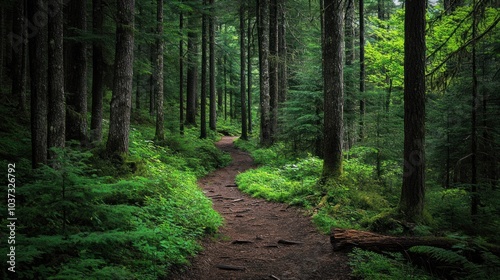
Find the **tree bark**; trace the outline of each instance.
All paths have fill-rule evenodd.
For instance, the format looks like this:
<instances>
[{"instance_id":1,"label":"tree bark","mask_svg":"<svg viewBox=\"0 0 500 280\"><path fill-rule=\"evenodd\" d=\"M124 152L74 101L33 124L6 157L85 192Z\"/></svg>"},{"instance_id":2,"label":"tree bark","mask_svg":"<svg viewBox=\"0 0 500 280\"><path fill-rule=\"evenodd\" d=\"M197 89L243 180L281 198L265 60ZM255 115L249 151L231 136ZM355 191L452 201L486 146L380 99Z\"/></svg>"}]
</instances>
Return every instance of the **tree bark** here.
<instances>
[{"instance_id":1,"label":"tree bark","mask_svg":"<svg viewBox=\"0 0 500 280\"><path fill-rule=\"evenodd\" d=\"M248 12L247 33L247 88L247 92L248 98L247 102L248 110L247 108L248 129L248 133L251 134L253 129L252 126L252 54L251 50L253 43L253 34L251 26L250 5L248 5L248 9L249 13Z\"/></svg>"},{"instance_id":2,"label":"tree bark","mask_svg":"<svg viewBox=\"0 0 500 280\"><path fill-rule=\"evenodd\" d=\"M324 3L324 28L325 33L323 43L323 69L324 91L324 154L323 171L322 175L325 180L338 177L342 172L342 153L343 131L343 72L344 42L344 13L345 1L326 0Z\"/></svg>"},{"instance_id":3,"label":"tree bark","mask_svg":"<svg viewBox=\"0 0 500 280\"><path fill-rule=\"evenodd\" d=\"M196 125L196 104L198 72L198 66L197 68L198 60L198 38L197 34L195 30L197 27L198 21L192 12L188 22L188 43L187 52L188 50L187 59L187 79L186 114L186 125Z\"/></svg>"},{"instance_id":4,"label":"tree bark","mask_svg":"<svg viewBox=\"0 0 500 280\"><path fill-rule=\"evenodd\" d=\"M163 0L157 0L157 24L156 31L157 35L156 42L156 54L154 74L155 91L156 107L156 119L155 140L159 141L163 141L165 139L164 134L164 107L163 103L164 98L163 75L163 61L164 63L163 54L164 47L163 36Z\"/></svg>"},{"instance_id":5,"label":"tree bark","mask_svg":"<svg viewBox=\"0 0 500 280\"><path fill-rule=\"evenodd\" d=\"M6 30L5 25L5 9L3 5L0 5L0 38L2 38L1 42L0 43L0 81L4 81L3 77L4 75L5 47L6 43L5 45L6 40L2 40L7 36L5 36ZM2 93L0 90L0 95L1 97Z\"/></svg>"},{"instance_id":6,"label":"tree bark","mask_svg":"<svg viewBox=\"0 0 500 280\"><path fill-rule=\"evenodd\" d=\"M404 75L404 158L403 182L399 209L405 216L408 221L416 222L421 219L424 206L425 188L425 151L424 147L425 139L425 4L425 0L406 1L405 12Z\"/></svg>"},{"instance_id":7,"label":"tree bark","mask_svg":"<svg viewBox=\"0 0 500 280\"><path fill-rule=\"evenodd\" d=\"M215 74L216 76L215 69L216 64L215 61L215 19L214 0L209 0L210 7L209 26L209 69L210 67L209 76L209 112L209 127L211 131L216 131L217 125L216 126L217 114L216 110L217 108L216 87Z\"/></svg>"},{"instance_id":8,"label":"tree bark","mask_svg":"<svg viewBox=\"0 0 500 280\"><path fill-rule=\"evenodd\" d=\"M202 49L201 72L201 111L200 109L201 116L200 123L201 121L200 130L201 128L200 134L200 138L204 139L207 138L206 116L207 86L207 60L208 22L207 16L205 12L202 15ZM207 0L203 0L204 9L207 5Z\"/></svg>"},{"instance_id":9,"label":"tree bark","mask_svg":"<svg viewBox=\"0 0 500 280\"><path fill-rule=\"evenodd\" d=\"M48 34L49 46L48 51L49 55L48 84L49 93L48 106L48 147L65 148L65 103L64 80L64 67L63 38L63 8L62 3L55 1L51 1L49 8L52 13L49 17ZM54 160L55 154L49 151L48 157Z\"/></svg>"},{"instance_id":10,"label":"tree bark","mask_svg":"<svg viewBox=\"0 0 500 280\"><path fill-rule=\"evenodd\" d=\"M27 113L26 96L26 65L27 49L25 41L26 37L26 27L23 25L25 13L25 1L23 0L17 2L14 12L11 38L10 38L13 50L12 57L12 94L18 101L18 110L23 114Z\"/></svg>"},{"instance_id":11,"label":"tree bark","mask_svg":"<svg viewBox=\"0 0 500 280\"><path fill-rule=\"evenodd\" d=\"M128 152L129 144L130 117L133 73L134 43L134 0L117 0L117 20L116 41L115 62L113 86L113 93L110 108L110 125L108 139L106 147L108 155L114 155L123 156Z\"/></svg>"},{"instance_id":12,"label":"tree bark","mask_svg":"<svg viewBox=\"0 0 500 280\"><path fill-rule=\"evenodd\" d=\"M91 142L101 142L102 140L103 99L104 93L104 78L105 74L103 46L103 33L104 15L103 11L104 5L102 0L93 0L93 12L92 17L94 34L98 35L100 38L93 42L93 56L92 58L93 62L92 85L92 102L91 125Z\"/></svg>"},{"instance_id":13,"label":"tree bark","mask_svg":"<svg viewBox=\"0 0 500 280\"><path fill-rule=\"evenodd\" d=\"M179 102L179 124L180 134L183 135L184 133L184 51L183 49L184 45L183 34L184 22L184 18L182 10L179 15L179 27L181 38L180 36L179 47Z\"/></svg>"},{"instance_id":14,"label":"tree bark","mask_svg":"<svg viewBox=\"0 0 500 280\"><path fill-rule=\"evenodd\" d=\"M240 49L240 86L241 108L241 115L242 133L241 138L244 140L248 140L247 123L246 110L247 112L246 103L246 82L245 71L246 67L245 62L246 62L245 51L245 17L245 1L241 0L240 3L239 13Z\"/></svg>"},{"instance_id":15,"label":"tree bark","mask_svg":"<svg viewBox=\"0 0 500 280\"><path fill-rule=\"evenodd\" d=\"M155 109L156 105L155 98L155 90L154 73L151 73L149 77L149 112L151 117L155 117ZM150 44L150 60L151 64L154 64L155 58L155 48L154 44Z\"/></svg>"},{"instance_id":16,"label":"tree bark","mask_svg":"<svg viewBox=\"0 0 500 280\"><path fill-rule=\"evenodd\" d=\"M478 165L477 160L478 145L477 142L477 109L479 105L478 98L477 64L476 61L476 45L475 40L472 45L472 84L471 117L471 205L470 212L474 220L476 215L478 214L478 210L480 202L477 183L478 183L477 178ZM477 5L475 0L473 2L473 7L472 38L476 38L477 28L477 11L476 13Z\"/></svg>"},{"instance_id":17,"label":"tree bark","mask_svg":"<svg viewBox=\"0 0 500 280\"><path fill-rule=\"evenodd\" d=\"M287 99L288 89L288 80L287 57L287 52L286 29L286 15L285 0L278 0L278 40L279 38L278 47L278 103L280 104L284 103Z\"/></svg>"},{"instance_id":18,"label":"tree bark","mask_svg":"<svg viewBox=\"0 0 500 280\"><path fill-rule=\"evenodd\" d=\"M270 0L258 0L259 21L258 28L259 50L259 61L260 83L260 113L261 117L260 128L260 144L263 146L270 146L272 142L271 135L270 97L269 70L269 6Z\"/></svg>"},{"instance_id":19,"label":"tree bark","mask_svg":"<svg viewBox=\"0 0 500 280\"><path fill-rule=\"evenodd\" d=\"M67 140L78 140L84 147L88 141L87 128L88 130L87 119L87 44L80 37L86 30L86 0L80 1L72 1L67 4L67 12L65 12L67 24L65 34L69 37L77 37L70 41L66 41L64 45L65 61L64 68L66 69L65 74L65 88L67 95L66 130L66 136Z\"/></svg>"},{"instance_id":20,"label":"tree bark","mask_svg":"<svg viewBox=\"0 0 500 280\"><path fill-rule=\"evenodd\" d=\"M355 132L356 112L355 103L357 92L353 67L355 59L355 33L354 24L355 4L355 0L347 0L346 3L345 30L345 56L346 54L345 62L346 68L350 70L346 76L345 85L345 93L346 97L345 102L345 125L345 149L348 150L354 145L356 137Z\"/></svg>"},{"instance_id":21,"label":"tree bark","mask_svg":"<svg viewBox=\"0 0 500 280\"><path fill-rule=\"evenodd\" d=\"M30 84L31 92L31 133L32 155L32 167L37 168L41 164L47 164L47 114L48 74L48 60L47 53L48 49L47 38L47 14L44 12L47 4L46 0L28 0L27 11L28 9L28 19L34 23L34 28L32 32L36 32L35 36L32 36L29 41Z\"/></svg>"},{"instance_id":22,"label":"tree bark","mask_svg":"<svg viewBox=\"0 0 500 280\"><path fill-rule=\"evenodd\" d=\"M399 237L382 235L364 231L341 229L332 229L332 232L330 236L330 242L334 251L348 250L355 247L376 252L389 251L403 252L414 246L433 246L447 249L451 249L455 244L456 246L459 242L450 238L430 237Z\"/></svg>"},{"instance_id":23,"label":"tree bark","mask_svg":"<svg viewBox=\"0 0 500 280\"><path fill-rule=\"evenodd\" d=\"M364 7L364 0L359 0L359 20L360 28L359 32L360 50L360 70L359 75L360 73L359 90L360 94L359 105L359 111L360 115L359 124L359 139L362 140L365 138L365 130L364 126L365 112L365 98L364 100L365 84L366 75L365 68L365 30Z\"/></svg>"},{"instance_id":24,"label":"tree bark","mask_svg":"<svg viewBox=\"0 0 500 280\"><path fill-rule=\"evenodd\" d=\"M278 35L278 9L277 0L270 0L269 25L269 83L270 105L270 115L271 125L270 127L271 143L275 142L277 137L278 123L278 103L279 99L278 90L278 44L279 40Z\"/></svg>"}]
</instances>

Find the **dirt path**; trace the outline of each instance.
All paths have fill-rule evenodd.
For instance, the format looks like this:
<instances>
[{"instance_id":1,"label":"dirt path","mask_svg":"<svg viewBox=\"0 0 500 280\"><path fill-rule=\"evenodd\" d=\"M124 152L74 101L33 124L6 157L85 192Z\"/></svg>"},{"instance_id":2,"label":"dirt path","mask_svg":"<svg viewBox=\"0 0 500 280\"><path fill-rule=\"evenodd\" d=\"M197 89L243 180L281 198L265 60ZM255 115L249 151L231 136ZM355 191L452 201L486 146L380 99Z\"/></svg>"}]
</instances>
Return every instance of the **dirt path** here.
<instances>
[{"instance_id":1,"label":"dirt path","mask_svg":"<svg viewBox=\"0 0 500 280\"><path fill-rule=\"evenodd\" d=\"M199 180L198 184L203 188L207 196L213 200L214 209L223 215L226 224L220 229L218 237L209 238L202 243L205 250L192 260L192 265L183 272L175 272L172 279L182 280L253 279L316 279L320 280L337 279L350 279L346 255L332 252L328 237L319 233L310 222L310 218L303 215L299 209L288 207L284 204L274 203L252 198L240 192L234 185L235 175L253 167L252 160L248 154L235 148L233 142L237 137L224 137L216 144L219 148L231 154L233 160L230 165L214 172ZM300 242L300 244L284 244L283 240Z\"/></svg>"}]
</instances>

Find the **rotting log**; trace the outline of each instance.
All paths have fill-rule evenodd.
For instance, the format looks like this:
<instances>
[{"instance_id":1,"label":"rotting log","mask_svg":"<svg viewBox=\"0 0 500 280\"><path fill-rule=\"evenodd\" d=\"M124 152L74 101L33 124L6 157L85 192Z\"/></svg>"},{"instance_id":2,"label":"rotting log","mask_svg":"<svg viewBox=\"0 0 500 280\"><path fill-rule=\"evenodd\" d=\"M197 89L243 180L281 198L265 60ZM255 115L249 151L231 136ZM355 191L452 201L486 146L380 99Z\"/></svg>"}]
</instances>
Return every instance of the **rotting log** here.
<instances>
[{"instance_id":1,"label":"rotting log","mask_svg":"<svg viewBox=\"0 0 500 280\"><path fill-rule=\"evenodd\" d=\"M367 250L379 252L382 251L404 251L414 246L432 246L446 249L450 249L461 241L443 237L412 237L402 236L400 237L383 235L370 232L346 229L338 229L336 228L331 230L330 241L334 251L348 250L356 247Z\"/></svg>"}]
</instances>

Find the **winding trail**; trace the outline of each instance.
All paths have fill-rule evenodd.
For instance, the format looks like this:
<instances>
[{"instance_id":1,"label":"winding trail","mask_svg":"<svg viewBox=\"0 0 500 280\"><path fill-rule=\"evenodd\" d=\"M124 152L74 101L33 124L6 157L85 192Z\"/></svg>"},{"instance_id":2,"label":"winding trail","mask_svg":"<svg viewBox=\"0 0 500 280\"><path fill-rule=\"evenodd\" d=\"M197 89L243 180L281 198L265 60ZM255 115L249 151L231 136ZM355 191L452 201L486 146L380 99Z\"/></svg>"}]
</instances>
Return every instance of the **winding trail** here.
<instances>
[{"instance_id":1,"label":"winding trail","mask_svg":"<svg viewBox=\"0 0 500 280\"><path fill-rule=\"evenodd\" d=\"M237 137L224 137L216 144L220 149L231 154L233 161L229 166L217 170L198 181L199 186L203 188L206 195L212 199L214 209L223 215L225 223L216 237L207 238L202 244L205 249L192 260L192 264L183 271L179 270L174 272L171 279L178 280L185 280L274 279L286 280L297 279L325 280L332 279L351 279L347 256L343 253L333 252L328 237L319 233L312 224L309 217L305 216L298 208L290 207L285 204L268 202L261 199L256 199L240 192L235 186L234 180L237 174L254 167L253 161L248 154L234 147L233 142ZM296 244L287 244L290 240Z\"/></svg>"}]
</instances>

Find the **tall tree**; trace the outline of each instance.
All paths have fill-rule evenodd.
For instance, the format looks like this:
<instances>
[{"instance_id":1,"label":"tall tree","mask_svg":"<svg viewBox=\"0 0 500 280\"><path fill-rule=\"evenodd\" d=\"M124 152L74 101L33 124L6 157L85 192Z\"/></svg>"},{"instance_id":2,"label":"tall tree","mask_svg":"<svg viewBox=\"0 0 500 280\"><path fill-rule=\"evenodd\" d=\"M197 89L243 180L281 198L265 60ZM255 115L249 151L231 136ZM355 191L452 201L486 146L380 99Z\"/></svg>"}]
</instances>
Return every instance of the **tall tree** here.
<instances>
[{"instance_id":1,"label":"tall tree","mask_svg":"<svg viewBox=\"0 0 500 280\"><path fill-rule=\"evenodd\" d=\"M197 15L191 12L190 16L188 20L188 30L187 63L187 73L186 82L187 86L186 105L186 125L196 125L196 103L198 76L198 36L196 30L198 27L198 22Z\"/></svg>"},{"instance_id":2,"label":"tall tree","mask_svg":"<svg viewBox=\"0 0 500 280\"><path fill-rule=\"evenodd\" d=\"M133 72L134 44L134 10L135 4L134 0L117 0L117 18L116 41L115 62L112 99L110 106L110 118L109 133L106 148L108 155L117 154L122 156L128 152L129 144L130 117L131 109L132 86Z\"/></svg>"},{"instance_id":3,"label":"tall tree","mask_svg":"<svg viewBox=\"0 0 500 280\"><path fill-rule=\"evenodd\" d=\"M47 164L47 98L48 90L47 83L48 61L47 52L48 48L47 39L47 29L46 22L35 14L43 15L47 2L46 0L28 0L27 4L28 18L33 20L38 35L30 38L29 43L30 86L31 90L31 133L32 155L32 167L36 168L41 164Z\"/></svg>"},{"instance_id":4,"label":"tall tree","mask_svg":"<svg viewBox=\"0 0 500 280\"><path fill-rule=\"evenodd\" d=\"M87 118L87 43L80 38L86 30L87 23L86 10L86 0L80 1L72 1L67 4L67 14L65 11L67 26L65 33L70 40L66 40L64 45L65 61L65 90L67 93L66 134L67 139L80 141L81 145L86 145L88 140L87 129L88 129Z\"/></svg>"},{"instance_id":5,"label":"tall tree","mask_svg":"<svg viewBox=\"0 0 500 280\"><path fill-rule=\"evenodd\" d=\"M278 28L278 9L277 0L271 0L269 8L270 8L269 15L269 77L270 111L271 127L270 125L271 141L275 142L277 136L278 124L278 104L279 100L278 93L278 44L279 40L278 35L279 35Z\"/></svg>"},{"instance_id":6,"label":"tall tree","mask_svg":"<svg viewBox=\"0 0 500 280\"><path fill-rule=\"evenodd\" d=\"M12 57L12 94L18 101L18 110L22 112L23 114L27 112L26 101L26 60L27 54L26 39L26 26L23 24L25 15L25 0L16 2L14 13L14 16L12 24L12 46L13 50Z\"/></svg>"},{"instance_id":7,"label":"tall tree","mask_svg":"<svg viewBox=\"0 0 500 280\"><path fill-rule=\"evenodd\" d=\"M64 72L63 33L63 7L61 2L57 1L53 1L51 4L52 13L49 17L48 34L49 46L48 50L49 52L48 87L49 91L48 110L48 147L64 148L65 144L65 106L64 83ZM54 158L55 154L49 153L49 157Z\"/></svg>"},{"instance_id":8,"label":"tall tree","mask_svg":"<svg viewBox=\"0 0 500 280\"><path fill-rule=\"evenodd\" d=\"M155 94L156 104L156 121L155 140L160 141L164 141L164 107L163 103L164 97L163 77L164 75L163 68L164 56L163 52L164 48L163 35L163 0L157 0L157 19L156 36L157 34L156 43L156 55L154 71Z\"/></svg>"},{"instance_id":9,"label":"tall tree","mask_svg":"<svg viewBox=\"0 0 500 280\"><path fill-rule=\"evenodd\" d=\"M179 101L179 107L180 111L179 114L179 124L180 134L183 135L184 133L184 49L183 51L184 45L183 33L184 25L184 17L182 9L179 14L179 28L180 32L179 49Z\"/></svg>"},{"instance_id":10,"label":"tall tree","mask_svg":"<svg viewBox=\"0 0 500 280\"><path fill-rule=\"evenodd\" d=\"M200 120L201 124L200 129L201 129L200 134L201 139L207 138L206 117L207 80L207 57L208 25L208 21L206 11L203 11L202 18L202 49L201 72L201 111L200 109L201 116ZM207 4L207 0L203 0L203 6L205 10Z\"/></svg>"},{"instance_id":11,"label":"tall tree","mask_svg":"<svg viewBox=\"0 0 500 280\"><path fill-rule=\"evenodd\" d=\"M251 53L253 42L253 34L251 24L250 5L248 4L247 38L247 92L248 98L247 102L248 110L247 108L248 114L247 113L248 125L248 133L252 133L253 128L252 127L252 71L252 51Z\"/></svg>"},{"instance_id":12,"label":"tall tree","mask_svg":"<svg viewBox=\"0 0 500 280\"><path fill-rule=\"evenodd\" d=\"M209 69L210 67L209 76L209 109L209 126L210 130L215 131L216 129L216 113L217 105L216 94L215 65L216 67L215 58L215 6L214 8L215 0L209 0L210 7L209 24Z\"/></svg>"},{"instance_id":13,"label":"tall tree","mask_svg":"<svg viewBox=\"0 0 500 280\"><path fill-rule=\"evenodd\" d=\"M246 81L245 72L246 68L245 64L246 60L245 51L246 46L245 43L245 2L242 0L240 2L239 14L240 48L240 86L241 108L241 115L242 133L241 137L244 141L248 139L247 130L247 120L246 115L247 111L246 104Z\"/></svg>"},{"instance_id":14,"label":"tall tree","mask_svg":"<svg viewBox=\"0 0 500 280\"><path fill-rule=\"evenodd\" d=\"M477 110L479 106L478 97L478 84L477 73L476 50L476 43L474 39L477 35L477 7L476 0L474 0L473 3L472 20L472 37L474 41L472 44L472 80L471 125L471 193L472 191L471 200L471 214L474 220L478 212L479 205L480 201L478 193L478 189L477 185L478 181L477 178L478 164L477 159L478 147L477 140L478 136L477 127Z\"/></svg>"},{"instance_id":15,"label":"tall tree","mask_svg":"<svg viewBox=\"0 0 500 280\"><path fill-rule=\"evenodd\" d=\"M260 143L264 146L268 146L272 144L271 133L270 99L269 70L269 12L270 0L258 0L258 30L259 52L259 61L260 83Z\"/></svg>"},{"instance_id":16,"label":"tall tree","mask_svg":"<svg viewBox=\"0 0 500 280\"><path fill-rule=\"evenodd\" d=\"M416 221L421 218L424 206L425 188L425 151L424 147L425 135L425 20L426 0L413 0L405 2L405 18L404 67L404 167L403 182L399 209L409 221Z\"/></svg>"},{"instance_id":17,"label":"tall tree","mask_svg":"<svg viewBox=\"0 0 500 280\"><path fill-rule=\"evenodd\" d=\"M345 30L345 64L347 69L345 78L345 120L346 118L345 127L345 149L348 150L353 145L356 138L355 131L355 123L357 115L355 108L355 102L357 94L356 81L354 74L355 50L355 31L354 24L355 4L355 0L347 0L346 3Z\"/></svg>"},{"instance_id":18,"label":"tall tree","mask_svg":"<svg viewBox=\"0 0 500 280\"><path fill-rule=\"evenodd\" d=\"M278 100L280 105L287 100L288 83L287 55L286 25L286 15L285 0L277 0L278 10Z\"/></svg>"},{"instance_id":19,"label":"tall tree","mask_svg":"<svg viewBox=\"0 0 500 280\"><path fill-rule=\"evenodd\" d=\"M359 61L360 65L359 80L359 93L360 91L359 110L360 115L359 124L359 136L360 140L363 140L365 136L365 129L364 125L365 113L365 98L364 98L366 74L365 69L365 30L364 7L364 0L359 0L359 40L360 48Z\"/></svg>"},{"instance_id":20,"label":"tall tree","mask_svg":"<svg viewBox=\"0 0 500 280\"><path fill-rule=\"evenodd\" d=\"M94 34L98 35L99 39L94 41L92 47L93 47L92 64L92 102L91 125L91 142L102 142L102 130L103 108L104 84L105 69L104 64L104 48L103 43L104 39L102 38L103 34L104 14L103 7L104 9L104 4L102 0L93 0L92 4L93 10L92 14L93 30Z\"/></svg>"},{"instance_id":21,"label":"tall tree","mask_svg":"<svg viewBox=\"0 0 500 280\"><path fill-rule=\"evenodd\" d=\"M324 0L324 28L323 51L324 110L324 146L323 151L324 155L323 170L322 175L325 180L338 177L342 172L342 152L343 130L343 69L344 47L344 14L345 0L338 1L332 0Z\"/></svg>"}]
</instances>

